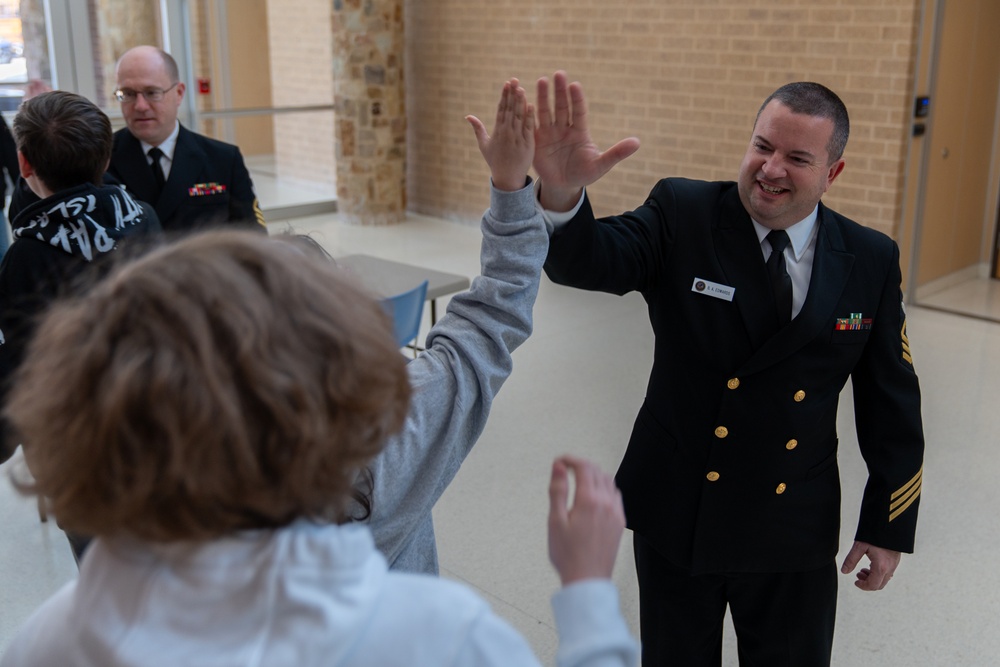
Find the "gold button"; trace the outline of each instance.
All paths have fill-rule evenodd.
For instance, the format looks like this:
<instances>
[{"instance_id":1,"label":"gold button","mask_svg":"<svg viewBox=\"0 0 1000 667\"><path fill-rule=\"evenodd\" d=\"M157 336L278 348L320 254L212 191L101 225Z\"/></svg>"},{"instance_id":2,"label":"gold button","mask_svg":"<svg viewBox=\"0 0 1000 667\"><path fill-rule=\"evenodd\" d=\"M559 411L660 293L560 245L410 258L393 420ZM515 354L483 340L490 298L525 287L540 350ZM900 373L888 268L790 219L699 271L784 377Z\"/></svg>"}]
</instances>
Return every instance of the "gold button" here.
<instances>
[{"instance_id":1,"label":"gold button","mask_svg":"<svg viewBox=\"0 0 1000 667\"><path fill-rule=\"evenodd\" d=\"M792 450L796 448L798 444L797 440L795 439L790 439L786 444L785 446L787 450Z\"/></svg>"},{"instance_id":2,"label":"gold button","mask_svg":"<svg viewBox=\"0 0 1000 667\"><path fill-rule=\"evenodd\" d=\"M729 432L727 428L723 426L720 426L715 429L715 433L716 437L721 439L726 438Z\"/></svg>"},{"instance_id":3,"label":"gold button","mask_svg":"<svg viewBox=\"0 0 1000 667\"><path fill-rule=\"evenodd\" d=\"M732 378L728 380L727 385L729 389L733 390L737 389L740 385L740 380L737 378Z\"/></svg>"},{"instance_id":4,"label":"gold button","mask_svg":"<svg viewBox=\"0 0 1000 667\"><path fill-rule=\"evenodd\" d=\"M706 476L707 480L713 482L717 481L720 477L719 473L715 471L710 471Z\"/></svg>"},{"instance_id":5,"label":"gold button","mask_svg":"<svg viewBox=\"0 0 1000 667\"><path fill-rule=\"evenodd\" d=\"M799 402L803 401L804 400L806 395L804 391L802 390L798 390L794 395L794 401Z\"/></svg>"},{"instance_id":6,"label":"gold button","mask_svg":"<svg viewBox=\"0 0 1000 667\"><path fill-rule=\"evenodd\" d=\"M776 489L776 494L780 495L784 493L787 487L785 483L779 483L779 484Z\"/></svg>"}]
</instances>

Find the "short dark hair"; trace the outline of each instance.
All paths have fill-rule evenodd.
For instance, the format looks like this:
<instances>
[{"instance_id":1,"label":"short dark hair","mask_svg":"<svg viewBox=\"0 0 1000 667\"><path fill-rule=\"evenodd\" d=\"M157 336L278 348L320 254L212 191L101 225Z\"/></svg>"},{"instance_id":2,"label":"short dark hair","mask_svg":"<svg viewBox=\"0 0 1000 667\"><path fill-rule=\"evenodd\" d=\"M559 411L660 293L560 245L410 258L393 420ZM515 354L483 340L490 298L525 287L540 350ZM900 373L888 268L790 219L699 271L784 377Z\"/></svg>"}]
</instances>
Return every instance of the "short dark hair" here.
<instances>
[{"instance_id":1,"label":"short dark hair","mask_svg":"<svg viewBox=\"0 0 1000 667\"><path fill-rule=\"evenodd\" d=\"M67 91L50 91L23 101L13 121L13 132L18 149L36 172L40 180L52 191L56 192L86 183L100 185L111 155L112 145L112 126L108 116L94 104L82 96Z\"/></svg>"},{"instance_id":2,"label":"short dark hair","mask_svg":"<svg viewBox=\"0 0 1000 667\"><path fill-rule=\"evenodd\" d=\"M221 230L189 235L124 264L82 294L52 305L37 329L6 406L6 415L21 440L34 482L18 486L43 495L61 527L91 536L129 535L155 541L212 539L244 530L278 528L299 519L338 523L356 518L358 491L371 491L365 467L404 422L411 393L404 356L400 354L384 310L351 275L293 239L263 236L245 231Z\"/></svg>"},{"instance_id":3,"label":"short dark hair","mask_svg":"<svg viewBox=\"0 0 1000 667\"><path fill-rule=\"evenodd\" d=\"M763 103L757 113L757 120L766 106L773 100L777 100L795 113L830 119L835 125L827 147L830 165L841 158L848 140L850 129L848 111L841 99L830 89L820 84L812 82L793 82L782 86L772 93Z\"/></svg>"}]
</instances>

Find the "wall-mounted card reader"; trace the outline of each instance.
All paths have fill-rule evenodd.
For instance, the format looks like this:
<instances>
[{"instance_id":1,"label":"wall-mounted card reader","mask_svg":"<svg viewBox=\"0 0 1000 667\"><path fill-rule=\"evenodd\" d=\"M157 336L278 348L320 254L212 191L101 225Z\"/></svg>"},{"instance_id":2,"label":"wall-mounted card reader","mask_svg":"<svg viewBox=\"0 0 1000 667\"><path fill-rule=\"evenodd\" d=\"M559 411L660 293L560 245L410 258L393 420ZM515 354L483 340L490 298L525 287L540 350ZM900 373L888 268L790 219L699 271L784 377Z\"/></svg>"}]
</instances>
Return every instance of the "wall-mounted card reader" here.
<instances>
[{"instance_id":1,"label":"wall-mounted card reader","mask_svg":"<svg viewBox=\"0 0 1000 667\"><path fill-rule=\"evenodd\" d=\"M920 96L915 99L915 106L914 113L915 117L926 117L929 113L929 97L925 96Z\"/></svg>"}]
</instances>

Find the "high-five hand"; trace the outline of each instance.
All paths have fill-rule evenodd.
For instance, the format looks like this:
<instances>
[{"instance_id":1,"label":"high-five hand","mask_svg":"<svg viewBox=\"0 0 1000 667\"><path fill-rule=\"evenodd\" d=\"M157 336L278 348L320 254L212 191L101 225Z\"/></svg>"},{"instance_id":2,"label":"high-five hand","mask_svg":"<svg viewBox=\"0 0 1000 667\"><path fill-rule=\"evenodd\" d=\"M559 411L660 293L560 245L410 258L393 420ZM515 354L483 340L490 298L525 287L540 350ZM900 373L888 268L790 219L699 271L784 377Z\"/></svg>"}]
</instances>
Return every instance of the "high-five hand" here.
<instances>
[{"instance_id":1,"label":"high-five hand","mask_svg":"<svg viewBox=\"0 0 1000 667\"><path fill-rule=\"evenodd\" d=\"M525 186L527 173L531 165L534 149L535 118L533 105L528 103L526 93L515 77L504 83L498 105L493 135L489 135L483 123L475 116L467 116L466 120L472 125L481 152L491 169L493 184L498 190L511 191L519 190Z\"/></svg>"},{"instance_id":2,"label":"high-five hand","mask_svg":"<svg viewBox=\"0 0 1000 667\"><path fill-rule=\"evenodd\" d=\"M565 211L571 209L579 199L582 188L596 181L622 160L633 154L639 147L639 140L634 137L623 139L602 153L590 138L587 122L587 107L581 84L575 82L568 84L565 71L558 71L553 75L554 89L554 113L549 100L549 80L544 77L537 81L537 100L538 126L535 137L536 146L533 165L541 182L541 203L546 210Z\"/></svg>"}]
</instances>

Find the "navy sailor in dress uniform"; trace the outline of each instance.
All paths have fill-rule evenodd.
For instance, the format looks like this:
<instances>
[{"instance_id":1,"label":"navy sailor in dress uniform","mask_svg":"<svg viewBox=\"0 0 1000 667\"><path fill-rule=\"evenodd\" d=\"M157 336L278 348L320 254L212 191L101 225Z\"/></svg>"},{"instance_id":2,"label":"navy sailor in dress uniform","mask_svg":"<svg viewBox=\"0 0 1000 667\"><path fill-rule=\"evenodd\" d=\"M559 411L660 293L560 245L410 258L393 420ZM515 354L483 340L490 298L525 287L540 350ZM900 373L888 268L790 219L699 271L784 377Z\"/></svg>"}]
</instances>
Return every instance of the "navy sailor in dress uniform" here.
<instances>
[{"instance_id":1,"label":"navy sailor in dress uniform","mask_svg":"<svg viewBox=\"0 0 1000 667\"><path fill-rule=\"evenodd\" d=\"M242 156L237 147L190 131L178 123L177 114L185 92L185 84L180 81L176 63L170 55L153 46L137 46L125 52L118 61L116 72L118 89L116 93L127 127L115 133L108 174L127 187L133 196L153 205L164 229L185 231L211 226L235 224L266 232L264 219Z\"/></svg>"},{"instance_id":2,"label":"navy sailor in dress uniform","mask_svg":"<svg viewBox=\"0 0 1000 667\"><path fill-rule=\"evenodd\" d=\"M849 124L846 107L832 91L812 82L784 85L762 104L736 183L667 178L656 184L643 205L622 215L596 219L583 189L637 149L639 140L626 138L602 154L589 139L583 90L558 71L554 78L555 107L550 106L548 79L538 83L539 126L534 166L539 176L539 199L553 230L545 271L555 283L620 294L636 290L644 296L655 335L654 360L645 397L617 475L634 541L639 588L643 665L720 666L723 618L728 605L737 634L741 663L819 667L830 664L837 597L837 567L841 506L836 419L840 392L851 378L859 446L869 471L853 545L840 570L850 574L867 558L854 583L861 590L880 590L891 580L903 552L912 552L922 481L923 440L919 390L903 314L898 247L889 237L853 222L819 201L843 169Z\"/></svg>"}]
</instances>

